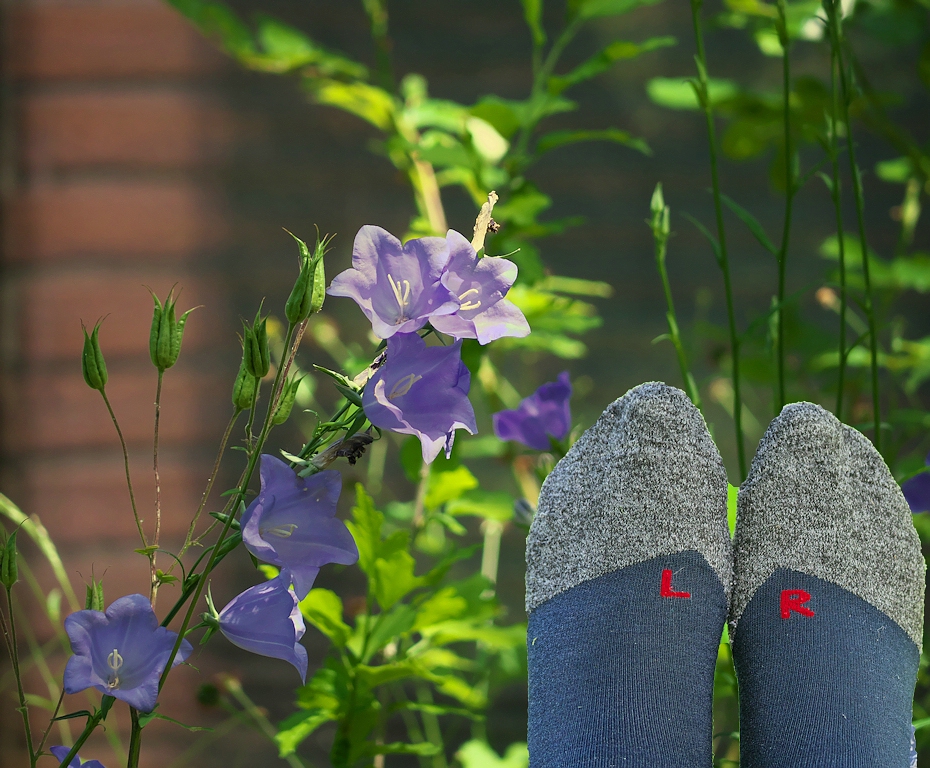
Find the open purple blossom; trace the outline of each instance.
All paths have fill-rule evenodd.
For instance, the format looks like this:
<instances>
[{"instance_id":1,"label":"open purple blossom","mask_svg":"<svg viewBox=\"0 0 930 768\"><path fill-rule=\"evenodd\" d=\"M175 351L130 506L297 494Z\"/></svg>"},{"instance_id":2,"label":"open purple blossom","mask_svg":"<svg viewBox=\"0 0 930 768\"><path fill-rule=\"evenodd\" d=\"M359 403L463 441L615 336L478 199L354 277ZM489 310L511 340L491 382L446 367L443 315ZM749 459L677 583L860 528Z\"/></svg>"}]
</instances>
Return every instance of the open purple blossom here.
<instances>
[{"instance_id":1,"label":"open purple blossom","mask_svg":"<svg viewBox=\"0 0 930 768\"><path fill-rule=\"evenodd\" d=\"M64 675L65 693L74 694L91 687L125 702L142 712L151 712L156 705L159 679L164 670L178 635L159 624L149 600L138 593L117 599L105 611L81 610L68 616L64 623L74 654L68 661ZM172 665L178 665L192 653L192 645L184 639Z\"/></svg>"},{"instance_id":2,"label":"open purple blossom","mask_svg":"<svg viewBox=\"0 0 930 768\"><path fill-rule=\"evenodd\" d=\"M930 511L930 471L925 471L912 477L901 484L901 489L913 514ZM925 459L925 464L930 466L930 453Z\"/></svg>"},{"instance_id":3,"label":"open purple blossom","mask_svg":"<svg viewBox=\"0 0 930 768\"><path fill-rule=\"evenodd\" d=\"M297 669L305 683L308 664L307 650L299 643L305 632L305 625L300 612L298 598L290 588L290 576L283 570L280 575L264 583L254 586L233 598L219 614L219 629L226 638L235 645L250 652L287 661Z\"/></svg>"},{"instance_id":4,"label":"open purple blossom","mask_svg":"<svg viewBox=\"0 0 930 768\"><path fill-rule=\"evenodd\" d=\"M523 400L517 409L498 412L493 415L494 432L499 439L516 441L536 450L548 450L551 445L550 437L560 441L568 435L571 425L571 415L569 402L572 390L568 372L562 372L556 381L541 385L533 394Z\"/></svg>"},{"instance_id":5,"label":"open purple blossom","mask_svg":"<svg viewBox=\"0 0 930 768\"><path fill-rule=\"evenodd\" d=\"M81 763L80 756L75 756L66 768L105 768L98 760L88 760ZM65 746L52 746L48 749L54 757L61 763L67 756L70 752L70 748Z\"/></svg>"},{"instance_id":6,"label":"open purple blossom","mask_svg":"<svg viewBox=\"0 0 930 768\"><path fill-rule=\"evenodd\" d=\"M505 336L524 337L530 333L530 328L522 312L511 302L504 298L517 277L517 265L501 257L487 257L479 259L470 242L458 232L450 229L446 236L450 257L442 278L442 283L461 302L455 313L439 315L431 318L433 328L456 338L473 338L483 345Z\"/></svg>"},{"instance_id":7,"label":"open purple blossom","mask_svg":"<svg viewBox=\"0 0 930 768\"><path fill-rule=\"evenodd\" d=\"M427 237L410 240L405 245L381 227L366 225L360 229L354 241L352 267L336 276L327 291L329 295L352 298L372 323L374 333L385 340L397 333L411 333L423 327L430 318L454 312L459 309L460 302L441 282L442 272L449 259L448 247L445 238Z\"/></svg>"},{"instance_id":8,"label":"open purple blossom","mask_svg":"<svg viewBox=\"0 0 930 768\"><path fill-rule=\"evenodd\" d=\"M241 527L244 545L258 560L288 569L293 580L298 599L303 599L310 590L321 567L329 563L352 564L358 560L358 549L345 524L334 516L342 485L340 473L333 470L326 470L305 478L300 477L284 462L270 455L261 455L261 492L242 515Z\"/></svg>"},{"instance_id":9,"label":"open purple blossom","mask_svg":"<svg viewBox=\"0 0 930 768\"><path fill-rule=\"evenodd\" d=\"M428 346L417 334L400 334L388 339L386 361L368 381L363 394L363 406L366 415L373 425L399 433L417 436L421 443L423 461L431 463L443 448L450 454L455 430L464 429L473 435L477 430L474 411L467 395L470 387L470 372L461 360L461 340L449 346Z\"/></svg>"}]
</instances>

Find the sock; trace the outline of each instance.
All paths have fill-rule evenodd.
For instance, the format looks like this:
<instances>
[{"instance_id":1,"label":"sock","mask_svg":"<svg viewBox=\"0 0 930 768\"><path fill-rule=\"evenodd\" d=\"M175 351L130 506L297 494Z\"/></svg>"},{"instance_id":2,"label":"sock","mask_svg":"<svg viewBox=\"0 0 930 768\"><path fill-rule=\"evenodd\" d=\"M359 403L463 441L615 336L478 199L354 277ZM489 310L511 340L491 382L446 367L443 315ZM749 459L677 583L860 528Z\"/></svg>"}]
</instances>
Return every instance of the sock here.
<instances>
[{"instance_id":1,"label":"sock","mask_svg":"<svg viewBox=\"0 0 930 768\"><path fill-rule=\"evenodd\" d=\"M732 571L731 544L726 523L727 481L722 462L700 414L682 391L657 382L635 387L611 405L557 465L544 484L527 543L527 584L529 691L528 737L531 768L694 768L711 765L713 673L727 610L727 593Z\"/></svg>"},{"instance_id":2,"label":"sock","mask_svg":"<svg viewBox=\"0 0 930 768\"><path fill-rule=\"evenodd\" d=\"M734 541L734 578L730 633L740 692L741 768L910 768L912 704L923 629L924 562L906 501L879 454L864 436L815 404L799 403L786 406L765 433L739 496L737 529Z\"/></svg>"}]
</instances>

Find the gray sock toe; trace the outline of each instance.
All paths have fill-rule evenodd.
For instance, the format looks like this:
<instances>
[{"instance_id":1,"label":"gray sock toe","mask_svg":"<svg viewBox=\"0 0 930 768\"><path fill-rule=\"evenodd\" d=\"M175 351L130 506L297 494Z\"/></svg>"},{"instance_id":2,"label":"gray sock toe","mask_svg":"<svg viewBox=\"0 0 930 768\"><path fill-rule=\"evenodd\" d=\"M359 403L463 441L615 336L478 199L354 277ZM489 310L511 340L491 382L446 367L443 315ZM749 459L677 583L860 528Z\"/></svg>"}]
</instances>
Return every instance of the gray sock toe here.
<instances>
[{"instance_id":1,"label":"gray sock toe","mask_svg":"<svg viewBox=\"0 0 930 768\"><path fill-rule=\"evenodd\" d=\"M549 475L540 494L539 508L527 541L527 611L531 611L549 599L585 581L658 556L694 550L703 555L729 594L732 571L732 550L726 521L727 485L725 469L701 415L682 391L655 381L638 386L610 405Z\"/></svg>"},{"instance_id":2,"label":"gray sock toe","mask_svg":"<svg viewBox=\"0 0 930 768\"><path fill-rule=\"evenodd\" d=\"M925 565L908 505L880 455L862 434L838 421L833 415L811 402L787 405L769 427L760 444L747 479L740 491L738 522L734 545L734 580L730 622L731 637L735 637L740 617L753 595L777 569L788 569L826 580L862 598L894 620L920 648L923 628L923 596Z\"/></svg>"}]
</instances>

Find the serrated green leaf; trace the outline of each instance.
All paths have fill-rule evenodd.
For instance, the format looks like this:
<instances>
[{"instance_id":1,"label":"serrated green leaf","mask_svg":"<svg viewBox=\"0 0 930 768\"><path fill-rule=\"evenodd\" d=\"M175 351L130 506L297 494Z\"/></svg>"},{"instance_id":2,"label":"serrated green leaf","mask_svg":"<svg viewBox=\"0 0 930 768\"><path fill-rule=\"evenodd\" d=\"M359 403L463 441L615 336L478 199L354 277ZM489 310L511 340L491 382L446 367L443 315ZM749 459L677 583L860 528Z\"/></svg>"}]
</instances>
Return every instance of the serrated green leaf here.
<instances>
[{"instance_id":1,"label":"serrated green leaf","mask_svg":"<svg viewBox=\"0 0 930 768\"><path fill-rule=\"evenodd\" d=\"M374 562L373 590L378 603L384 610L388 610L404 597L423 583L422 579L414 575L415 561L406 549L393 552L388 558L380 557Z\"/></svg>"},{"instance_id":2,"label":"serrated green leaf","mask_svg":"<svg viewBox=\"0 0 930 768\"><path fill-rule=\"evenodd\" d=\"M644 53L661 48L677 44L676 38L668 36L650 38L640 44L626 41L614 41L592 57L565 75L550 77L548 86L551 93L559 94L571 87L594 77L608 70L618 61L634 58Z\"/></svg>"},{"instance_id":3,"label":"serrated green leaf","mask_svg":"<svg viewBox=\"0 0 930 768\"><path fill-rule=\"evenodd\" d=\"M379 554L381 539L381 531L384 519L383 514L376 510L372 499L359 482L356 486L356 504L353 508L352 513L353 517L346 524L354 538L359 551L359 566L370 578L374 572L374 564Z\"/></svg>"},{"instance_id":4,"label":"serrated green leaf","mask_svg":"<svg viewBox=\"0 0 930 768\"><path fill-rule=\"evenodd\" d=\"M302 616L331 640L336 647L344 647L351 634L351 628L343 621L343 604L338 595L328 589L316 588L311 590L299 604Z\"/></svg>"},{"instance_id":5,"label":"serrated green leaf","mask_svg":"<svg viewBox=\"0 0 930 768\"><path fill-rule=\"evenodd\" d=\"M426 495L424 502L425 507L430 510L436 509L446 503L461 496L464 492L479 487L479 481L466 466L460 465L454 469L445 471L432 471L429 476Z\"/></svg>"},{"instance_id":6,"label":"serrated green leaf","mask_svg":"<svg viewBox=\"0 0 930 768\"><path fill-rule=\"evenodd\" d=\"M616 128L597 130L563 130L551 132L541 137L536 146L536 151L541 154L563 146L581 142L598 141L604 141L622 144L638 151L646 155L651 155L651 150L644 140L633 136L627 132Z\"/></svg>"},{"instance_id":7,"label":"serrated green leaf","mask_svg":"<svg viewBox=\"0 0 930 768\"><path fill-rule=\"evenodd\" d=\"M293 754L298 746L317 729L328 722L337 719L334 712L323 710L297 711L279 725L279 729L274 738L279 750L279 756L283 758Z\"/></svg>"},{"instance_id":8,"label":"serrated green leaf","mask_svg":"<svg viewBox=\"0 0 930 768\"><path fill-rule=\"evenodd\" d=\"M413 627L414 631L421 631L426 628L445 621L458 618L465 614L468 609L468 601L462 596L458 594L454 587L447 586L434 594L421 604L417 610Z\"/></svg>"},{"instance_id":9,"label":"serrated green leaf","mask_svg":"<svg viewBox=\"0 0 930 768\"><path fill-rule=\"evenodd\" d=\"M406 636L412 629L416 616L416 611L411 605L401 604L394 607L391 611L384 615L376 618L372 632L369 638L366 656L370 658L395 639Z\"/></svg>"}]
</instances>

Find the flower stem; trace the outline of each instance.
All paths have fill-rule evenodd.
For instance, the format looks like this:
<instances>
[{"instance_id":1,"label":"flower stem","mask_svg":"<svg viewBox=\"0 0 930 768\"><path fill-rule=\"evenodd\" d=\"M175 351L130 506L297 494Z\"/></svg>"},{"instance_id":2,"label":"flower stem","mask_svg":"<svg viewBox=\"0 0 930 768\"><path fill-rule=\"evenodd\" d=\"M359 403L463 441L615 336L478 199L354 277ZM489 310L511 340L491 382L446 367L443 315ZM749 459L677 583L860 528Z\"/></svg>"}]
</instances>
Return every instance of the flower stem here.
<instances>
[{"instance_id":1,"label":"flower stem","mask_svg":"<svg viewBox=\"0 0 930 768\"><path fill-rule=\"evenodd\" d=\"M2 628L5 637L13 668L14 676L16 681L19 704L18 710L22 716L27 748L30 760L30 766L34 768L38 756L34 748L27 705L23 686L16 634L14 611L12 599L12 587L6 587L8 614L8 621L3 621Z\"/></svg>"},{"instance_id":2,"label":"flower stem","mask_svg":"<svg viewBox=\"0 0 930 768\"><path fill-rule=\"evenodd\" d=\"M864 217L864 196L860 174L856 158L849 113L849 106L852 96L844 61L842 25L838 0L831 0L828 4L828 23L831 39L831 45L837 58L841 91L841 100L842 117L847 133L847 150L854 197L858 231L861 251L864 288L863 307L869 328L871 387L873 414L873 440L876 450L881 451L881 418L878 361L878 344L876 322L872 294L869 264L869 250Z\"/></svg>"},{"instance_id":3,"label":"flower stem","mask_svg":"<svg viewBox=\"0 0 930 768\"><path fill-rule=\"evenodd\" d=\"M106 406L118 436L123 454L125 475L132 509L133 515L143 548L148 547L148 542L141 524L141 520L138 514L130 472L128 451L124 437L110 402L106 394L105 390L99 390Z\"/></svg>"},{"instance_id":4,"label":"flower stem","mask_svg":"<svg viewBox=\"0 0 930 768\"><path fill-rule=\"evenodd\" d=\"M72 762L77 756L78 752L96 728L106 717L115 700L113 696L104 695L101 700L101 707L88 719L83 731L75 742L66 756L61 762L61 765L70 766Z\"/></svg>"},{"instance_id":5,"label":"flower stem","mask_svg":"<svg viewBox=\"0 0 930 768\"><path fill-rule=\"evenodd\" d=\"M164 374L164 369L159 368L158 372L155 402L154 432L153 447L153 466L155 485L155 529L152 547L157 548L159 544L161 521L161 503L160 478L158 458L160 415L160 405ZM150 598L153 609L157 598L158 585L156 565L157 549L153 549L150 555L151 581L150 590Z\"/></svg>"},{"instance_id":6,"label":"flower stem","mask_svg":"<svg viewBox=\"0 0 930 768\"><path fill-rule=\"evenodd\" d=\"M791 109L790 40L787 33L786 8L785 0L778 0L777 7L779 36L783 51L783 108L786 198L782 240L778 255L777 359L777 385L775 401L777 414L786 403L785 366L784 311L787 255L788 255L794 198L796 193L795 162L791 131Z\"/></svg>"},{"instance_id":7,"label":"flower stem","mask_svg":"<svg viewBox=\"0 0 930 768\"><path fill-rule=\"evenodd\" d=\"M733 414L740 480L746 478L746 464L742 426L742 406L740 372L740 343L736 327L733 292L730 273L717 161L717 142L713 111L709 93L706 60L701 22L701 11L704 0L691 0L692 17L697 51L696 58L701 105L703 109L707 126L713 196L719 248L719 262L724 281L731 351L731 374L733 390Z\"/></svg>"},{"instance_id":8,"label":"flower stem","mask_svg":"<svg viewBox=\"0 0 930 768\"><path fill-rule=\"evenodd\" d=\"M139 722L139 716L138 712L134 707L130 707L131 725L131 731L127 768L138 768L139 760L141 752L141 742L142 728Z\"/></svg>"}]
</instances>

